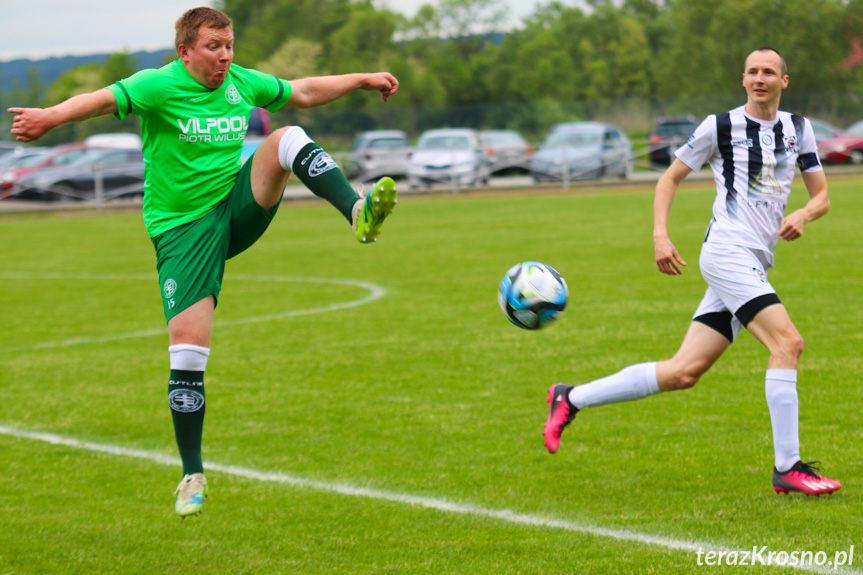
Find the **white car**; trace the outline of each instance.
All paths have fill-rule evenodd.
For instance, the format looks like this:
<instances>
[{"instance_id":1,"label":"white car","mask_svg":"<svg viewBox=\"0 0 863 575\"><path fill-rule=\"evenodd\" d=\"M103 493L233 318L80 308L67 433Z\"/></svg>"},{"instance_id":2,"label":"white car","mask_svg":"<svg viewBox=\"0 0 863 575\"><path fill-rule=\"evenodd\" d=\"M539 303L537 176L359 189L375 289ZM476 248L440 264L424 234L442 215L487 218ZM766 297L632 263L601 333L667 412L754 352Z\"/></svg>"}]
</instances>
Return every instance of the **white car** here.
<instances>
[{"instance_id":1,"label":"white car","mask_svg":"<svg viewBox=\"0 0 863 575\"><path fill-rule=\"evenodd\" d=\"M491 173L489 160L483 148L476 130L463 128L429 130L423 133L414 148L408 171L408 185L412 188L437 184L474 185L488 182Z\"/></svg>"},{"instance_id":2,"label":"white car","mask_svg":"<svg viewBox=\"0 0 863 575\"><path fill-rule=\"evenodd\" d=\"M143 146L142 138L139 135L131 133L107 133L101 134L91 135L84 140L84 144L88 147L101 148L112 148L141 150Z\"/></svg>"},{"instance_id":3,"label":"white car","mask_svg":"<svg viewBox=\"0 0 863 575\"><path fill-rule=\"evenodd\" d=\"M373 130L360 133L357 137L351 149L347 155L343 169L347 178L368 181L376 180L386 175L395 179L406 177L411 150L406 133L400 130Z\"/></svg>"}]
</instances>

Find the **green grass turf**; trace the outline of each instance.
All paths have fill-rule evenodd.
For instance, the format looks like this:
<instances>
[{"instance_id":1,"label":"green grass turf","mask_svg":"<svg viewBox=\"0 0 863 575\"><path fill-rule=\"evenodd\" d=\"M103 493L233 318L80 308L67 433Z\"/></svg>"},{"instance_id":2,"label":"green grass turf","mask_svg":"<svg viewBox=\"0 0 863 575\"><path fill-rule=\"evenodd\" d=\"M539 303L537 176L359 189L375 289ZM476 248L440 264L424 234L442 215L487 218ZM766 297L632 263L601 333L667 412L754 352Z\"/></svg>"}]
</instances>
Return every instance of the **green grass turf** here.
<instances>
[{"instance_id":1,"label":"green grass turf","mask_svg":"<svg viewBox=\"0 0 863 575\"><path fill-rule=\"evenodd\" d=\"M420 496L684 541L701 541L732 548L836 552L861 544L861 338L861 181L838 178L830 183L834 209L795 243L780 245L771 279L808 344L800 368L801 440L803 459L820 459L827 475L843 481L843 490L829 498L778 497L769 486L773 445L762 383L768 354L746 333L693 390L583 412L564 436L559 454L549 457L542 444L546 389L553 382L583 383L634 363L668 357L678 345L705 287L696 265L714 194L710 184L690 184L678 194L670 221L671 238L689 264L683 276L669 278L654 270L652 242L652 194L645 187L577 193L523 193L403 198L378 245L359 246L336 211L322 204L287 203L259 244L229 263L216 321L239 323L216 327L208 370L204 460L318 481ZM0 435L0 575L40 573L484 573L563 574L740 572L741 567L698 567L694 552L494 519L210 473L211 494L202 516L181 522L173 517L171 492L181 477L178 467ZM152 251L138 213L0 216L0 425L171 455L176 454L167 401L167 344ZM569 282L571 301L561 321L546 330L526 333L510 325L496 305L497 282L512 264L529 258L553 264ZM387 295L367 305L318 314L242 323L242 319L348 302L368 294L356 286L288 281L308 277L359 280L383 286ZM807 199L802 186L792 194L792 209ZM776 572L778 568L748 567L747 573Z\"/></svg>"}]
</instances>

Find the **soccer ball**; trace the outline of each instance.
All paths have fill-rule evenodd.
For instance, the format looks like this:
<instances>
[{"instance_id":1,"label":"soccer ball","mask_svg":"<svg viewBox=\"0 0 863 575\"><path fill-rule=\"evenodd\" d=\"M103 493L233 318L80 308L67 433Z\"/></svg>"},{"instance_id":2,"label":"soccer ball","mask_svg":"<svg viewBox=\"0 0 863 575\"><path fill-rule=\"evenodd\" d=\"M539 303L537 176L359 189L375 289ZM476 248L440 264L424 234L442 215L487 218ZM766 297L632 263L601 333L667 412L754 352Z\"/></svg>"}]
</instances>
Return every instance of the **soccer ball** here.
<instances>
[{"instance_id":1,"label":"soccer ball","mask_svg":"<svg viewBox=\"0 0 863 575\"><path fill-rule=\"evenodd\" d=\"M528 261L517 264L508 270L500 283L498 298L499 304L504 313L511 322L521 328L531 330L539 329L557 320L565 308L568 297L567 284L561 275L551 266L535 261Z\"/></svg>"}]
</instances>

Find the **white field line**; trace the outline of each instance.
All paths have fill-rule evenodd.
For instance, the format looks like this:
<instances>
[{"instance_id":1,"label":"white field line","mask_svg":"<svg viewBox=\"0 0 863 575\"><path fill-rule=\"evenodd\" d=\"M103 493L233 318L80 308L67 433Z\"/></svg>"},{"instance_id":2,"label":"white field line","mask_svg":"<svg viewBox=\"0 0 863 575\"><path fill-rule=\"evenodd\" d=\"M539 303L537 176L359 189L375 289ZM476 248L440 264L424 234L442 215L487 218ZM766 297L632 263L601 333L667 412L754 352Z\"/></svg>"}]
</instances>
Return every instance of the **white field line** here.
<instances>
[{"instance_id":1,"label":"white field line","mask_svg":"<svg viewBox=\"0 0 863 575\"><path fill-rule=\"evenodd\" d=\"M265 322L347 309L367 304L381 298L386 294L386 290L377 284L352 279L303 277L272 275L248 275L236 274L231 276L231 280L241 281L285 283L321 283L356 287L366 290L367 294L360 298L317 307L291 310L230 320L214 321L214 327L230 326ZM0 347L0 353L5 353L59 348L165 335L167 331L166 327L95 336L79 337L55 341L47 341L21 346ZM50 273L38 274L26 273L0 273L0 280L57 280L72 281L149 280L157 284L158 278L153 274L72 274Z\"/></svg>"},{"instance_id":2,"label":"white field line","mask_svg":"<svg viewBox=\"0 0 863 575\"><path fill-rule=\"evenodd\" d=\"M605 528L502 509L486 508L434 497L420 496L352 486L347 484L311 480L278 472L266 472L243 467L204 462L207 470L258 481L271 482L336 494L398 503L456 514L484 517L526 526L557 529L692 553L692 562L696 561L695 553L700 550L728 553L735 552L739 554L752 549L736 549L702 541L688 541L641 533L630 530ZM95 452L147 460L168 466L181 466L180 458L154 452L78 440L48 433L27 431L0 425L0 435L38 441ZM808 572L829 573L839 573L847 575L863 575L863 571L840 567L836 569L826 566L788 565L784 567Z\"/></svg>"}]
</instances>

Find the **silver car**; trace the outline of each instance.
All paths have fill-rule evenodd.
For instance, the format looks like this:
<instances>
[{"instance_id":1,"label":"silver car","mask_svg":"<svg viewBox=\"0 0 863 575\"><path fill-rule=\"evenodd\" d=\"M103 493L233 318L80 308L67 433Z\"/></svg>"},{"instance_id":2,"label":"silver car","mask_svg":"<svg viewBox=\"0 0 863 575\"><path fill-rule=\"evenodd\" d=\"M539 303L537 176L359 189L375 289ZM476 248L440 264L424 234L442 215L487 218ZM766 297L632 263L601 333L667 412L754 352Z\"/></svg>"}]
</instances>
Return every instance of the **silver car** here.
<instances>
[{"instance_id":1,"label":"silver car","mask_svg":"<svg viewBox=\"0 0 863 575\"><path fill-rule=\"evenodd\" d=\"M17 198L48 201L86 200L95 198L96 188L100 184L104 192L104 199L143 197L144 189L145 165L142 151L131 149L104 149L94 148L88 150L72 162L63 166L40 169L19 178L12 191Z\"/></svg>"},{"instance_id":2,"label":"silver car","mask_svg":"<svg viewBox=\"0 0 863 575\"><path fill-rule=\"evenodd\" d=\"M479 132L480 139L490 160L492 174L500 174L506 172L526 172L528 168L528 161L533 151L532 147L516 130L484 130Z\"/></svg>"},{"instance_id":3,"label":"silver car","mask_svg":"<svg viewBox=\"0 0 863 575\"><path fill-rule=\"evenodd\" d=\"M437 184L474 185L480 183L486 184L490 177L490 165L489 160L483 148L476 130L464 128L452 128L430 130L423 133L418 140L411 158L408 173L408 183L410 187L429 186Z\"/></svg>"},{"instance_id":4,"label":"silver car","mask_svg":"<svg viewBox=\"0 0 863 575\"><path fill-rule=\"evenodd\" d=\"M375 130L360 133L357 137L347 156L344 167L344 174L350 179L359 179L363 181L377 180L381 177L404 178L407 173L411 150L406 133L399 130Z\"/></svg>"},{"instance_id":5,"label":"silver car","mask_svg":"<svg viewBox=\"0 0 863 575\"><path fill-rule=\"evenodd\" d=\"M569 122L554 126L550 131L544 143L532 157L529 164L534 181L555 181L575 179L593 179L611 175L615 175L627 178L632 172L634 159L632 144L622 129L614 125L596 122Z\"/></svg>"}]
</instances>

